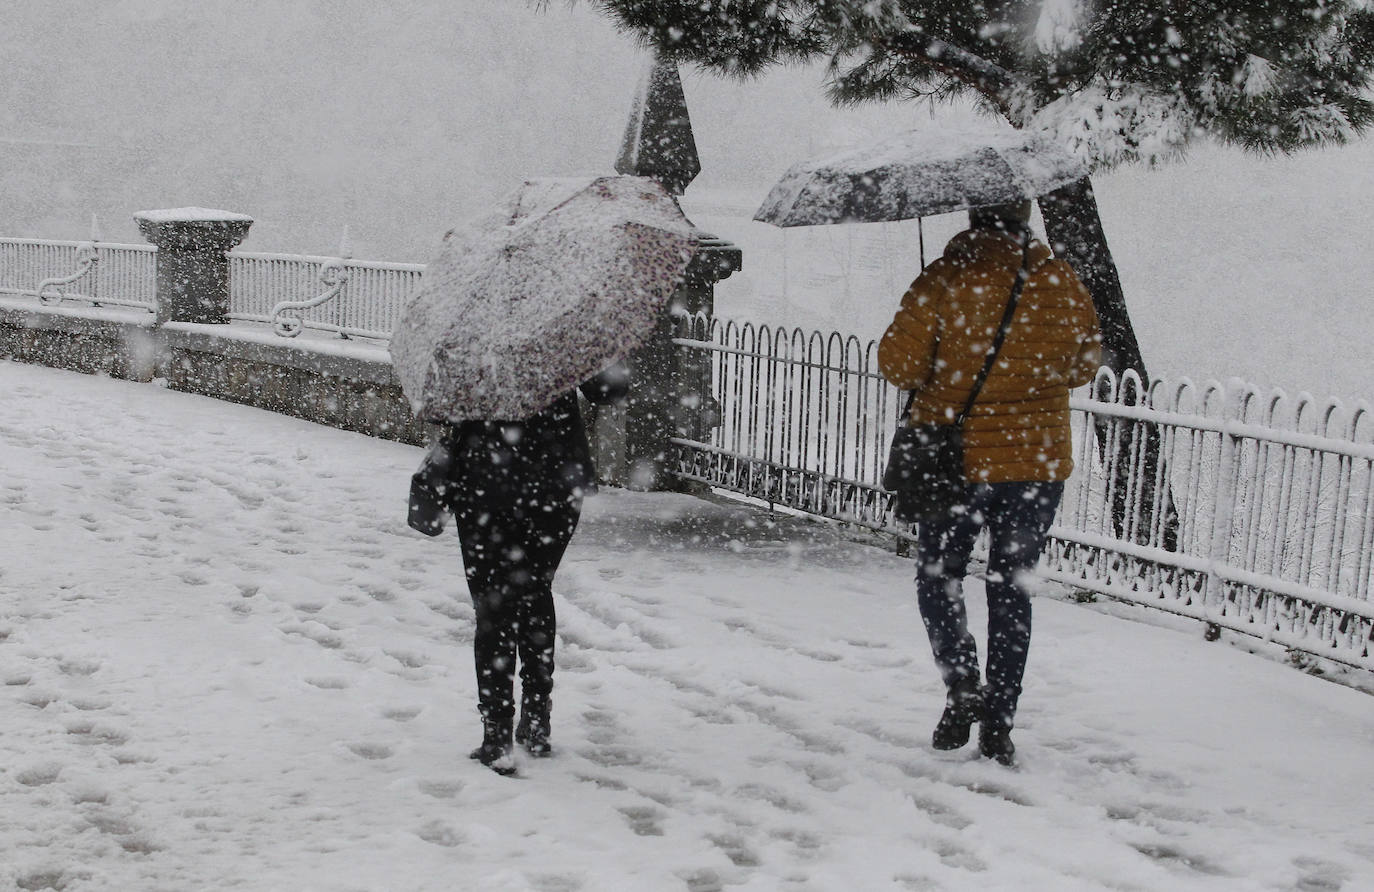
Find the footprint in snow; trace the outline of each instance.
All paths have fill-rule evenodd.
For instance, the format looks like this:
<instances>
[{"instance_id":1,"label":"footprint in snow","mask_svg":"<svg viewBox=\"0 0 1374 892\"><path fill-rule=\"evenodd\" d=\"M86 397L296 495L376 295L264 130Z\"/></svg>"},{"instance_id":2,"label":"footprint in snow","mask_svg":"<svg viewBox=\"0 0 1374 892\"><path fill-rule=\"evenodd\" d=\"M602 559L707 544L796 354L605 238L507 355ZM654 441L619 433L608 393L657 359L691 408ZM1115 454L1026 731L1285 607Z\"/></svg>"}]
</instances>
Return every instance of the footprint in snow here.
<instances>
[{"instance_id":1,"label":"footprint in snow","mask_svg":"<svg viewBox=\"0 0 1374 892\"><path fill-rule=\"evenodd\" d=\"M435 820L420 828L416 833L419 838L426 842L443 847L452 848L462 845L466 840L466 835L460 830L442 821Z\"/></svg>"},{"instance_id":2,"label":"footprint in snow","mask_svg":"<svg viewBox=\"0 0 1374 892\"><path fill-rule=\"evenodd\" d=\"M384 709L381 714L385 718L389 720L402 723L411 721L423 711L423 707L417 706L411 706L409 707L392 707Z\"/></svg>"},{"instance_id":3,"label":"footprint in snow","mask_svg":"<svg viewBox=\"0 0 1374 892\"><path fill-rule=\"evenodd\" d=\"M1171 845L1155 843L1130 843L1131 847L1140 853L1178 872L1189 872L1212 876L1227 876L1226 871L1203 856L1196 853L1186 852Z\"/></svg>"},{"instance_id":4,"label":"footprint in snow","mask_svg":"<svg viewBox=\"0 0 1374 892\"><path fill-rule=\"evenodd\" d=\"M717 872L708 868L681 875L686 887L686 892L724 892L725 887L723 881Z\"/></svg>"},{"instance_id":5,"label":"footprint in snow","mask_svg":"<svg viewBox=\"0 0 1374 892\"><path fill-rule=\"evenodd\" d=\"M750 848L742 837L735 835L714 835L706 837L737 867L746 868L758 867L761 863L760 856Z\"/></svg>"},{"instance_id":6,"label":"footprint in snow","mask_svg":"<svg viewBox=\"0 0 1374 892\"><path fill-rule=\"evenodd\" d=\"M793 814L805 813L809 810L804 803L790 797L775 788L762 784L750 783L738 787L735 791L735 795L744 798L763 802L781 811Z\"/></svg>"},{"instance_id":7,"label":"footprint in snow","mask_svg":"<svg viewBox=\"0 0 1374 892\"><path fill-rule=\"evenodd\" d=\"M117 746L122 745L128 741L129 735L124 731L108 724L85 721L69 723L66 728L66 733L74 737L79 743L91 745L110 745Z\"/></svg>"},{"instance_id":8,"label":"footprint in snow","mask_svg":"<svg viewBox=\"0 0 1374 892\"><path fill-rule=\"evenodd\" d=\"M337 650L343 646L343 639L318 622L311 621L307 624L293 624L281 627L283 634L299 636L312 641L321 647L331 650Z\"/></svg>"},{"instance_id":9,"label":"footprint in snow","mask_svg":"<svg viewBox=\"0 0 1374 892\"><path fill-rule=\"evenodd\" d=\"M941 802L935 799L908 792L907 797L915 807L925 814L934 823L959 831L964 829L972 824L973 820L946 803Z\"/></svg>"},{"instance_id":10,"label":"footprint in snow","mask_svg":"<svg viewBox=\"0 0 1374 892\"><path fill-rule=\"evenodd\" d=\"M384 650L385 654L408 669L420 669L430 664L424 656L412 652L397 650Z\"/></svg>"},{"instance_id":11,"label":"footprint in snow","mask_svg":"<svg viewBox=\"0 0 1374 892\"><path fill-rule=\"evenodd\" d=\"M454 600L445 600L441 601L425 601L427 607L436 613L453 620L465 619L471 615L470 608L466 610Z\"/></svg>"},{"instance_id":12,"label":"footprint in snow","mask_svg":"<svg viewBox=\"0 0 1374 892\"><path fill-rule=\"evenodd\" d=\"M980 873L987 870L987 864L971 851L956 842L949 840L934 839L928 841L928 846L939 858L942 864L948 867L974 873Z\"/></svg>"},{"instance_id":13,"label":"footprint in snow","mask_svg":"<svg viewBox=\"0 0 1374 892\"><path fill-rule=\"evenodd\" d=\"M397 596L386 586L367 584L363 584L358 587L370 598L375 601L383 603L387 603L395 601Z\"/></svg>"},{"instance_id":14,"label":"footprint in snow","mask_svg":"<svg viewBox=\"0 0 1374 892\"><path fill-rule=\"evenodd\" d=\"M629 806L618 809L627 822L630 828L637 836L662 836L664 833L661 825L662 811L652 806Z\"/></svg>"},{"instance_id":15,"label":"footprint in snow","mask_svg":"<svg viewBox=\"0 0 1374 892\"><path fill-rule=\"evenodd\" d=\"M22 785L30 787L38 787L53 783L59 778L64 766L62 764L53 762L34 766L17 772L14 779Z\"/></svg>"},{"instance_id":16,"label":"footprint in snow","mask_svg":"<svg viewBox=\"0 0 1374 892\"><path fill-rule=\"evenodd\" d=\"M464 789L463 781L452 780L448 781L419 781L418 790L425 795L438 799L453 799Z\"/></svg>"},{"instance_id":17,"label":"footprint in snow","mask_svg":"<svg viewBox=\"0 0 1374 892\"><path fill-rule=\"evenodd\" d=\"M66 873L60 870L43 870L19 876L16 881L17 888L26 892L41 892L41 890L54 890L58 892L68 886Z\"/></svg>"},{"instance_id":18,"label":"footprint in snow","mask_svg":"<svg viewBox=\"0 0 1374 892\"><path fill-rule=\"evenodd\" d=\"M1339 892L1344 889L1350 877L1350 871L1343 865L1313 857L1300 856L1293 859L1293 864L1302 874L1294 888L1298 892Z\"/></svg>"},{"instance_id":19,"label":"footprint in snow","mask_svg":"<svg viewBox=\"0 0 1374 892\"><path fill-rule=\"evenodd\" d=\"M61 660L58 665L59 671L68 676L83 677L94 675L101 667L101 663L93 660L72 659L74 660Z\"/></svg>"},{"instance_id":20,"label":"footprint in snow","mask_svg":"<svg viewBox=\"0 0 1374 892\"><path fill-rule=\"evenodd\" d=\"M364 759L371 761L378 761L388 759L394 755L394 748L388 745L374 742L353 742L345 745L347 750Z\"/></svg>"},{"instance_id":21,"label":"footprint in snow","mask_svg":"<svg viewBox=\"0 0 1374 892\"><path fill-rule=\"evenodd\" d=\"M534 892L577 892L585 887L584 880L572 874L560 873L542 873L540 874L526 874L525 878Z\"/></svg>"},{"instance_id":22,"label":"footprint in snow","mask_svg":"<svg viewBox=\"0 0 1374 892\"><path fill-rule=\"evenodd\" d=\"M35 691L24 695L19 698L20 702L40 710L44 709L50 704L54 702L58 699L56 695L52 695L44 692Z\"/></svg>"}]
</instances>

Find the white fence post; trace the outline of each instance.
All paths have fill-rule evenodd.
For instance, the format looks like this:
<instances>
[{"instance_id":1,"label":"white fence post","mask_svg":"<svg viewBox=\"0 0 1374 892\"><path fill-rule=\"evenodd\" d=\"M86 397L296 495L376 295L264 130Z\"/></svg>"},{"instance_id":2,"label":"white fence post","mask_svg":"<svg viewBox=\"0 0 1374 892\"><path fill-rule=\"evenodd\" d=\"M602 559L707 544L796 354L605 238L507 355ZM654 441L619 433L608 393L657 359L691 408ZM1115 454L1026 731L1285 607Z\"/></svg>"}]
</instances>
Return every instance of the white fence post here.
<instances>
[{"instance_id":1,"label":"white fence post","mask_svg":"<svg viewBox=\"0 0 1374 892\"><path fill-rule=\"evenodd\" d=\"M1242 402L1246 391L1245 383L1240 379L1231 377L1224 386L1216 385L1223 399L1217 480L1214 492L1212 526L1207 564L1207 582L1203 605L1205 615L1219 620L1225 613L1225 584L1219 570L1229 562L1233 522L1236 504L1236 468L1239 438L1234 429L1240 420ZM1208 640L1219 638L1219 627L1213 626L1208 629Z\"/></svg>"}]
</instances>

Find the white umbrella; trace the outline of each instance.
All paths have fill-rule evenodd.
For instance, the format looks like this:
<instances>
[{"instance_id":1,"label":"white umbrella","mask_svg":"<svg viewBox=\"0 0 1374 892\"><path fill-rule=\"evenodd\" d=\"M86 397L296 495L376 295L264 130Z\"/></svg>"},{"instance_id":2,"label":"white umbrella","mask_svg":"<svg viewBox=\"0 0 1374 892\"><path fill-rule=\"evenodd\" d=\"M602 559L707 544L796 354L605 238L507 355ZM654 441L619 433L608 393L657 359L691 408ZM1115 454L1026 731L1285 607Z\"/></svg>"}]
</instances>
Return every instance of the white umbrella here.
<instances>
[{"instance_id":1,"label":"white umbrella","mask_svg":"<svg viewBox=\"0 0 1374 892\"><path fill-rule=\"evenodd\" d=\"M696 233L672 197L655 181L642 177L612 176L595 178L530 180L506 197L492 213L447 236L441 252L424 270L419 290L407 306L390 342L390 353L403 389L417 417L432 421L523 419L549 406L557 396L631 353L652 331L696 249Z\"/></svg>"},{"instance_id":2,"label":"white umbrella","mask_svg":"<svg viewBox=\"0 0 1374 892\"><path fill-rule=\"evenodd\" d=\"M1034 198L1085 177L1088 171L1069 153L1041 135L1011 132L920 130L878 143L792 166L772 188L753 219L783 227L857 222L891 222Z\"/></svg>"}]
</instances>

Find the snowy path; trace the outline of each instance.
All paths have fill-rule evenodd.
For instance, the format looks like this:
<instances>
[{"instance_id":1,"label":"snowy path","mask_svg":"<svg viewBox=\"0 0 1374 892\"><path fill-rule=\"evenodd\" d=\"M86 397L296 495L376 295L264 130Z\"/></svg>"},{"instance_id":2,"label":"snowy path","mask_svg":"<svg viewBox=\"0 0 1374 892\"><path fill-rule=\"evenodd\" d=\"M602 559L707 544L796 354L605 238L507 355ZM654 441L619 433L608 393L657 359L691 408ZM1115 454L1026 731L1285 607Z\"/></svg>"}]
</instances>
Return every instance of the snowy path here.
<instances>
[{"instance_id":1,"label":"snowy path","mask_svg":"<svg viewBox=\"0 0 1374 892\"><path fill-rule=\"evenodd\" d=\"M965 752L937 755L927 741L941 698L914 603L909 562L809 523L768 524L750 511L678 496L607 492L592 500L556 585L561 630L553 760L523 761L521 779L501 779L464 758L478 736L470 666L470 624L455 538L430 541L404 527L404 490L419 450L157 388L0 362L0 889L109 890L953 890L1374 890L1374 703L1369 696L1184 632L1042 597L1017 740L1023 765L1011 772Z\"/></svg>"}]
</instances>

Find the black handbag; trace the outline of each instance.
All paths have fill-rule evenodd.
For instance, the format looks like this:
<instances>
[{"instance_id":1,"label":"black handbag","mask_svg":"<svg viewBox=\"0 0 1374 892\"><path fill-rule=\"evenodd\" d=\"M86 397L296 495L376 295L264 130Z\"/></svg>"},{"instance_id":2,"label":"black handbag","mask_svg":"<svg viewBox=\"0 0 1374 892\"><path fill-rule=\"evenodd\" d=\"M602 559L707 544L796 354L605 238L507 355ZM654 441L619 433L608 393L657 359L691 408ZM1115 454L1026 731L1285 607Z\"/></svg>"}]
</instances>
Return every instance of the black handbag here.
<instances>
[{"instance_id":1,"label":"black handbag","mask_svg":"<svg viewBox=\"0 0 1374 892\"><path fill-rule=\"evenodd\" d=\"M448 516L452 511L452 472L455 461L455 448L452 428L445 424L435 437L420 466L412 475L409 495L408 526L428 536L437 536L443 533Z\"/></svg>"},{"instance_id":2,"label":"black handbag","mask_svg":"<svg viewBox=\"0 0 1374 892\"><path fill-rule=\"evenodd\" d=\"M951 424L927 423L913 425L908 423L915 392L911 393L901 416L902 421L894 435L882 481L882 487L893 494L893 513L896 520L907 523L922 523L946 516L953 507L964 503L967 486L964 470L962 427L973 407L1007 335L1020 296L1029 275L1029 257L1030 241L1027 237L1021 266L1017 273L997 332L963 409Z\"/></svg>"}]
</instances>

